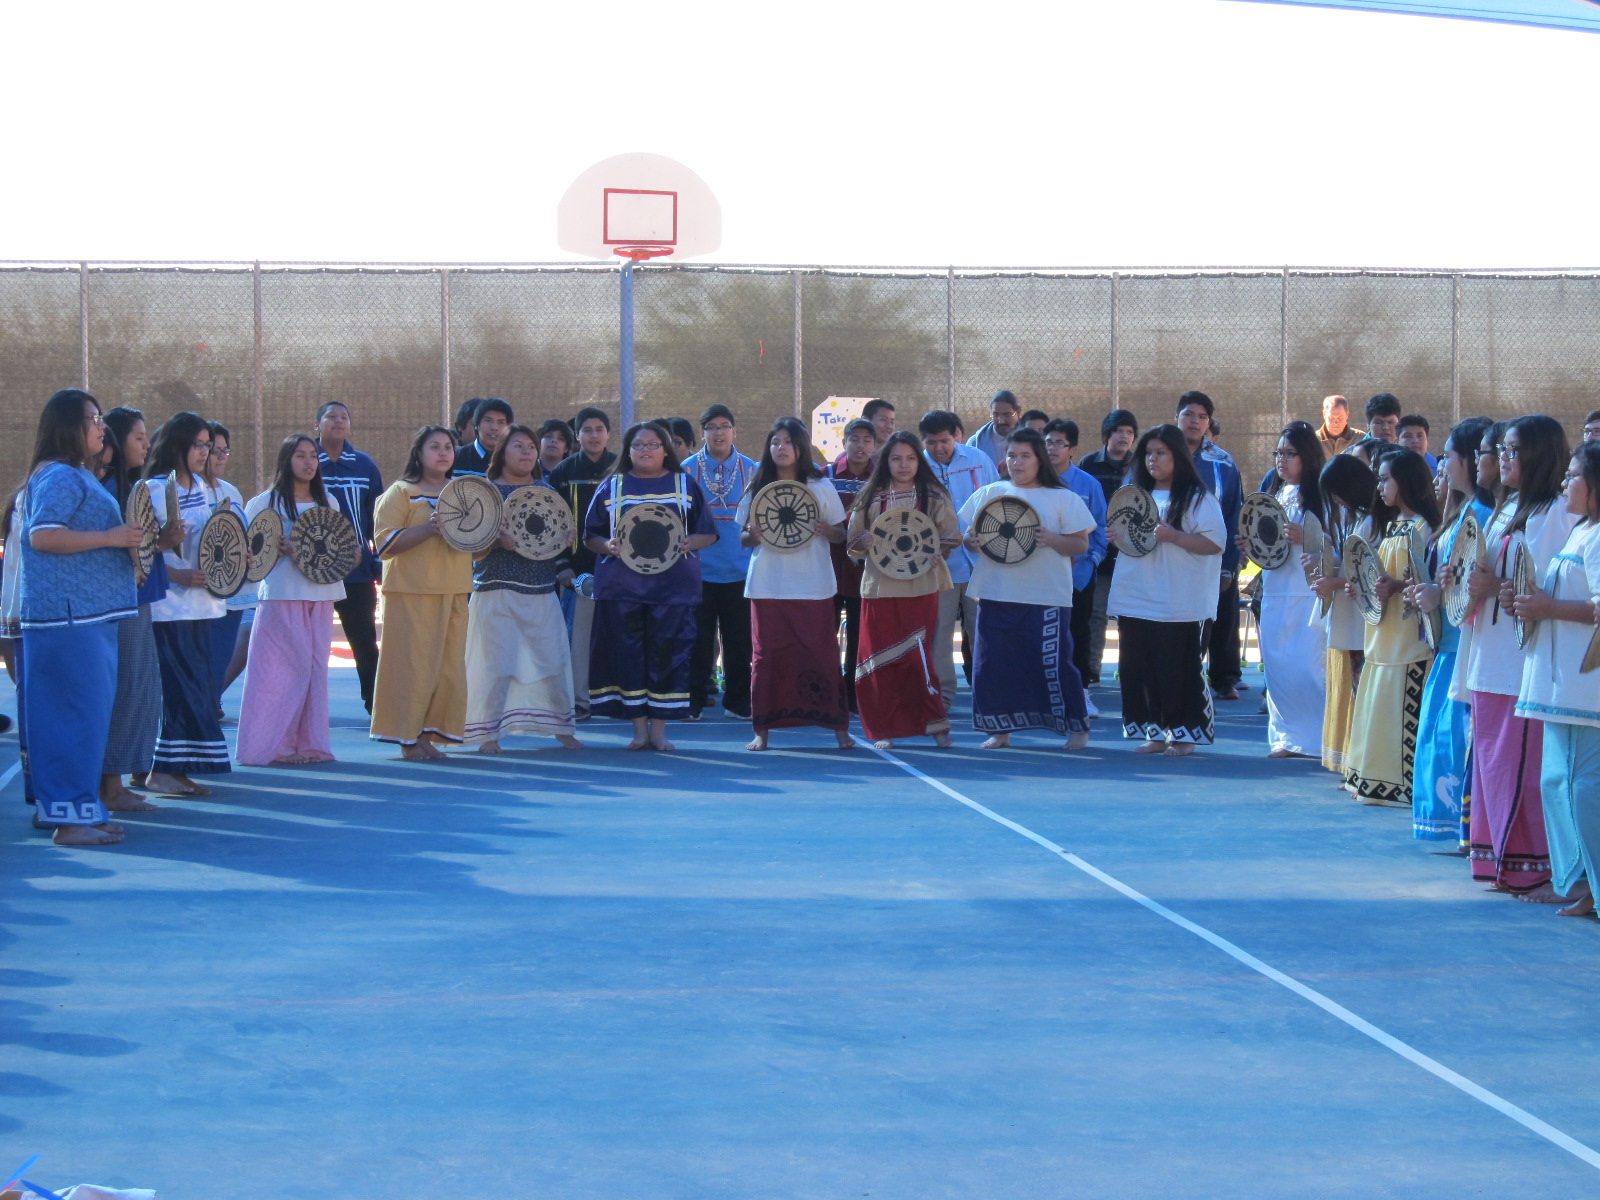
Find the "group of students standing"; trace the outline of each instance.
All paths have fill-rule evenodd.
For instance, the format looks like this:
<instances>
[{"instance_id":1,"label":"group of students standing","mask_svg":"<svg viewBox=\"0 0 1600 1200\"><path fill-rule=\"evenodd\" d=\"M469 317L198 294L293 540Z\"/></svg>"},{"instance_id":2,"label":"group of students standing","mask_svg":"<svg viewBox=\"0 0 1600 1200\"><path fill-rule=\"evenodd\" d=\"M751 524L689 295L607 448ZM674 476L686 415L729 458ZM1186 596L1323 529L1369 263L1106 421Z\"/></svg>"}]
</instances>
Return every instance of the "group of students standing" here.
<instances>
[{"instance_id":1,"label":"group of students standing","mask_svg":"<svg viewBox=\"0 0 1600 1200\"><path fill-rule=\"evenodd\" d=\"M1560 422L1541 414L1505 421L1471 417L1452 428L1436 472L1416 449L1367 440L1324 460L1324 445L1307 422L1285 427L1265 486L1290 515L1289 540L1304 546L1307 514L1315 515L1333 545L1332 565L1308 553L1264 574L1260 646L1269 690L1272 754L1318 756L1360 803L1410 807L1415 838L1453 843L1489 889L1562 906L1562 915L1589 915L1600 843L1600 673L1582 670L1600 612L1600 444L1585 441L1572 451ZM1356 582L1346 576L1344 548L1353 535L1368 541L1378 557L1377 622L1358 610ZM1469 599L1459 622L1452 621L1441 600L1463 571ZM1479 555L1455 554L1457 539L1469 517L1483 530ZM1531 561L1530 583L1516 588L1513 575L1519 555Z\"/></svg>"},{"instance_id":2,"label":"group of students standing","mask_svg":"<svg viewBox=\"0 0 1600 1200\"><path fill-rule=\"evenodd\" d=\"M240 763L281 765L329 760L327 661L336 614L353 651L374 738L396 742L407 760L439 759L443 741L497 751L506 735L536 733L577 748L576 722L592 715L631 721L631 749L671 750L667 722L700 719L719 691L726 714L752 724L751 751L768 749L774 729L821 726L849 747L852 712L879 747L922 736L950 746L956 630L964 627L975 729L996 749L1021 730L1049 730L1076 751L1088 743L1097 657L1086 644L1096 608L1117 620L1123 731L1145 753L1184 755L1213 740L1213 691L1204 672L1217 599L1247 544L1237 530L1238 467L1209 439L1210 398L1186 392L1173 423L1138 432L1130 413L1107 417L1097 463L1074 464L1078 427L1066 420L992 422L967 442L956 414L936 410L897 432L889 404L846 427L840 458L819 465L804 424L782 417L767 431L759 460L738 453L734 413L718 404L701 413L699 450L676 421L630 426L614 455L605 412L588 408L561 431L517 425L504 402L490 401L470 442L442 425L418 430L400 479L385 490L373 460L351 447L348 408L324 404L315 431L283 439L270 488L246 502L226 478L228 430L185 411L148 435L142 415L69 388L45 404L28 478L6 510L3 617L18 689L29 798L60 844L107 844L123 837L109 813L153 808L143 795L206 796L201 779L230 770L219 695L248 666L235 755ZM1263 574L1261 624L1272 755L1318 757L1362 803L1411 805L1417 838L1455 840L1491 888L1587 913L1600 834L1600 674L1580 671L1600 608L1600 445L1569 446L1558 421L1533 415L1510 422L1464 421L1452 429L1436 476L1421 453L1367 440L1330 459L1309 423L1285 427L1263 488L1282 502L1297 544L1310 514L1338 552L1353 533L1372 543L1381 566L1379 621L1364 621L1342 568L1309 553ZM333 507L353 523L364 549L360 565L340 584L312 583L286 552L266 578L225 603L207 592L196 549L205 519L224 498L249 517L276 510L285 536L309 507ZM502 492L551 486L573 506L574 544L542 562L519 555L508 532L475 557L444 538L436 500L453 475L477 468ZM900 508L925 513L940 539L932 567L909 580L882 570L874 554L873 520ZM638 573L623 556L617 521L645 502L678 512L685 551L666 571ZM753 520L753 498L778 480L802 485L816 500L813 536L795 551L768 546ZM997 497L1021 498L1040 518L1035 550L1012 565L981 554L973 519ZM1106 498L1124 482L1149 492L1159 517L1150 554L1117 556L1106 541ZM1459 627L1438 617L1456 535L1469 512L1485 528L1486 561L1471 565L1471 609ZM174 487L180 520L165 525L150 576L136 589L130 552L141 532L123 517L132 488L149 487L158 513ZM1531 554L1538 586L1518 596L1508 578L1517 553ZM381 571L384 649L374 634ZM1513 639L1516 620L1532 628L1525 650Z\"/></svg>"}]
</instances>

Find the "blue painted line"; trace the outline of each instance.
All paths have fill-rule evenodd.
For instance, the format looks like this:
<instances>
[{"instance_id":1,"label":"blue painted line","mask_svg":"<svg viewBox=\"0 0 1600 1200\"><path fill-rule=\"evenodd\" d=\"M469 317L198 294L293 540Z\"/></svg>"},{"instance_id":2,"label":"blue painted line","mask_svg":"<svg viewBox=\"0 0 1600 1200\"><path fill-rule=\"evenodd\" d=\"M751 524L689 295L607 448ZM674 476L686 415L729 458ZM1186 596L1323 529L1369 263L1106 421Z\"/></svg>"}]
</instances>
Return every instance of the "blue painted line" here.
<instances>
[{"instance_id":1,"label":"blue painted line","mask_svg":"<svg viewBox=\"0 0 1600 1200\"><path fill-rule=\"evenodd\" d=\"M1031 841L1153 913L1204 940L1252 970L1277 983L1410 1062L1535 1133L1593 1167L1600 1169L1600 1153L1419 1051L1299 981L1266 964L1233 943L1147 897L1054 842L980 804L898 758L869 744L874 753L950 798Z\"/></svg>"}]
</instances>

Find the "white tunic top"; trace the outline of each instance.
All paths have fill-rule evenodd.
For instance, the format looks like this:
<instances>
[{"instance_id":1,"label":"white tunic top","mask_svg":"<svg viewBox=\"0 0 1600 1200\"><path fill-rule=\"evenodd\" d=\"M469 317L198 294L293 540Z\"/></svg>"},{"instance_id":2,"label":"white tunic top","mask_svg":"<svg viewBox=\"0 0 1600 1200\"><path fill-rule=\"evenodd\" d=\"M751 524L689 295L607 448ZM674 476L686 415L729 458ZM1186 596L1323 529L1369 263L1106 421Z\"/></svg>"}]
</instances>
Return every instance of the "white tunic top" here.
<instances>
[{"instance_id":1,"label":"white tunic top","mask_svg":"<svg viewBox=\"0 0 1600 1200\"><path fill-rule=\"evenodd\" d=\"M1009 565L997 563L982 553L976 554L967 594L978 599L1053 607L1071 607L1073 558L1039 546L1023 561ZM966 530L986 503L999 496L1016 496L1027 502L1038 512L1042 529L1057 534L1085 534L1095 529L1095 521L1081 498L1068 488L1021 487L1007 480L982 486L962 503L958 516L962 528Z\"/></svg>"},{"instance_id":2,"label":"white tunic top","mask_svg":"<svg viewBox=\"0 0 1600 1200\"><path fill-rule=\"evenodd\" d=\"M210 497L203 481L195 478L190 488L179 490L179 514L186 525L185 538L179 546L165 552L165 563L169 569L194 570L199 562L199 540L204 526L211 513ZM167 595L151 605L151 615L154 622L182 620L207 620L222 617L225 612L225 602L211 594L204 586L184 587L169 579ZM157 477L143 481L150 489L158 519L166 521L166 477Z\"/></svg>"},{"instance_id":3,"label":"white tunic top","mask_svg":"<svg viewBox=\"0 0 1600 1200\"><path fill-rule=\"evenodd\" d=\"M1222 553L1197 554L1170 543L1158 543L1152 552L1142 558L1118 554L1108 601L1108 614L1166 622L1199 621L1215 617L1220 593ZM1226 523L1217 497L1203 491L1182 522L1182 532L1199 534L1221 548L1227 543ZM1170 490L1157 490L1151 493L1163 520L1167 518Z\"/></svg>"},{"instance_id":4,"label":"white tunic top","mask_svg":"<svg viewBox=\"0 0 1600 1200\"><path fill-rule=\"evenodd\" d=\"M750 599L807 600L831 599L837 589L829 541L819 533L797 550L781 551L759 542L751 555L746 577L745 596ZM839 524L845 521L845 512L837 491L830 479L822 478L808 481L806 485L818 502L822 520L830 524ZM735 520L741 529L748 519L755 492L751 488L739 503Z\"/></svg>"},{"instance_id":5,"label":"white tunic top","mask_svg":"<svg viewBox=\"0 0 1600 1200\"><path fill-rule=\"evenodd\" d=\"M1461 647L1458 651L1457 676L1451 694L1453 699L1470 700L1469 692L1516 696L1521 688L1524 660L1515 638L1513 621L1492 596L1481 601L1472 620L1463 623ZM1491 570L1503 578L1510 578L1517 544L1525 543L1533 554L1536 578L1543 579L1552 560L1566 542L1567 535L1577 518L1566 511L1564 501L1559 498L1541 512L1531 515L1524 530L1507 541L1507 532L1516 514L1516 501L1507 504L1492 518L1485 533Z\"/></svg>"},{"instance_id":6,"label":"white tunic top","mask_svg":"<svg viewBox=\"0 0 1600 1200\"><path fill-rule=\"evenodd\" d=\"M307 579L294 563L291 555L283 554L259 586L259 600L264 601L341 601L346 597L343 579L330 584L316 584ZM289 533L289 525L283 518L281 503L273 506L277 494L269 490L253 497L245 507L245 519L247 523L271 505L277 511L286 539ZM315 506L312 501L296 504L297 515ZM328 496L330 507L341 512L337 497L330 492Z\"/></svg>"},{"instance_id":7,"label":"white tunic top","mask_svg":"<svg viewBox=\"0 0 1600 1200\"><path fill-rule=\"evenodd\" d=\"M1537 625L1528 644L1516 712L1518 716L1558 723L1600 726L1600 670L1585 674L1579 672L1590 642L1598 631L1592 621L1544 620ZM1586 523L1576 526L1542 578L1541 586L1557 600L1588 602L1600 594L1600 524Z\"/></svg>"}]
</instances>

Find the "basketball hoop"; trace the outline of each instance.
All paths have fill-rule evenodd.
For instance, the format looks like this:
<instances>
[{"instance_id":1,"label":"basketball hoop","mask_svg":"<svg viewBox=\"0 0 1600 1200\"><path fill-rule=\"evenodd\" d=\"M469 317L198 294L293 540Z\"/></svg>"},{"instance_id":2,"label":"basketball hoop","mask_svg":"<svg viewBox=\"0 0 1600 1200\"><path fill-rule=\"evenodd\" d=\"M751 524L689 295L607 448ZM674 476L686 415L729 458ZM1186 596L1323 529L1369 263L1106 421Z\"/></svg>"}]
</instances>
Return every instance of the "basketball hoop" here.
<instances>
[{"instance_id":1,"label":"basketball hoop","mask_svg":"<svg viewBox=\"0 0 1600 1200\"><path fill-rule=\"evenodd\" d=\"M622 246L613 248L613 254L627 258L636 263L648 260L652 258L671 255L674 251L674 247L668 246Z\"/></svg>"}]
</instances>

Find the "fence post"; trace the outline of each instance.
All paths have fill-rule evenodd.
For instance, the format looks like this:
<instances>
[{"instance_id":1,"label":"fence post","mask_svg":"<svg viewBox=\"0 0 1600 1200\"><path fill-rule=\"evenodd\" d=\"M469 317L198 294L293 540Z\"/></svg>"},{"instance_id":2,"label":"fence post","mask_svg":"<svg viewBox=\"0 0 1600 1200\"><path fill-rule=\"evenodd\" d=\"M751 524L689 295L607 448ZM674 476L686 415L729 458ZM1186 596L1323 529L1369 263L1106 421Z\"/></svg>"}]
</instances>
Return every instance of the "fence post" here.
<instances>
[{"instance_id":1,"label":"fence post","mask_svg":"<svg viewBox=\"0 0 1600 1200\"><path fill-rule=\"evenodd\" d=\"M1452 277L1451 326L1451 397L1452 425L1461 422L1461 401L1459 343L1460 304L1462 291L1463 277L1458 273Z\"/></svg>"},{"instance_id":2,"label":"fence post","mask_svg":"<svg viewBox=\"0 0 1600 1200\"><path fill-rule=\"evenodd\" d=\"M1112 272L1111 278L1110 353L1110 408L1115 409L1121 407L1119 397L1120 290L1121 276L1120 272Z\"/></svg>"},{"instance_id":3,"label":"fence post","mask_svg":"<svg viewBox=\"0 0 1600 1200\"><path fill-rule=\"evenodd\" d=\"M252 401L254 424L254 478L257 492L264 490L264 426L263 301L261 268L259 260L253 262L252 275L253 311L253 346Z\"/></svg>"},{"instance_id":4,"label":"fence post","mask_svg":"<svg viewBox=\"0 0 1600 1200\"><path fill-rule=\"evenodd\" d=\"M946 291L947 391L947 411L956 412L955 403L956 340L955 336L955 277L953 267L947 269Z\"/></svg>"},{"instance_id":5,"label":"fence post","mask_svg":"<svg viewBox=\"0 0 1600 1200\"><path fill-rule=\"evenodd\" d=\"M89 304L87 274L87 262L80 262L79 295L80 343L79 347L80 367L80 385L83 391L89 391Z\"/></svg>"},{"instance_id":6,"label":"fence post","mask_svg":"<svg viewBox=\"0 0 1600 1200\"><path fill-rule=\"evenodd\" d=\"M448 428L452 425L450 386L451 365L450 360L451 326L449 281L451 272L447 269L440 269L440 369L442 425Z\"/></svg>"},{"instance_id":7,"label":"fence post","mask_svg":"<svg viewBox=\"0 0 1600 1200\"><path fill-rule=\"evenodd\" d=\"M1288 425L1289 419L1289 336L1287 324L1289 308L1289 291L1290 271L1286 265L1281 272L1280 308L1280 429Z\"/></svg>"},{"instance_id":8,"label":"fence post","mask_svg":"<svg viewBox=\"0 0 1600 1200\"><path fill-rule=\"evenodd\" d=\"M791 274L792 286L793 323L793 394L794 416L804 423L803 374L803 321L802 274L794 270Z\"/></svg>"}]
</instances>

